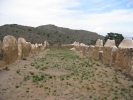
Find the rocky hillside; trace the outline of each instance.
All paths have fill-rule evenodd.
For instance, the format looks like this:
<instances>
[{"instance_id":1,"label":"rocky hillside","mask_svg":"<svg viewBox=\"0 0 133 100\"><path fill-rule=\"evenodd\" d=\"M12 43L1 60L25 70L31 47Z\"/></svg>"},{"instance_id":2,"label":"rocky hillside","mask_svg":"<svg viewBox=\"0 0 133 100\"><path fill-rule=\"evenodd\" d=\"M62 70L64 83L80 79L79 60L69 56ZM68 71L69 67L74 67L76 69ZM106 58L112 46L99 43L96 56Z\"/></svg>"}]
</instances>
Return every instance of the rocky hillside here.
<instances>
[{"instance_id":1,"label":"rocky hillside","mask_svg":"<svg viewBox=\"0 0 133 100\"><path fill-rule=\"evenodd\" d=\"M12 35L16 37L18 39L20 37L22 37L26 39L26 41L28 41L32 43L41 43L45 40L49 41L50 43L61 44L69 44L75 42L73 41L77 41L87 44L93 44L99 37L99 39L103 39L104 37L94 32L87 31L83 30L74 30L67 28L58 27L54 25L45 25L37 27L33 27L25 26L14 24L5 24L7 25L0 26L0 40L2 40L4 36L8 35Z\"/></svg>"}]
</instances>

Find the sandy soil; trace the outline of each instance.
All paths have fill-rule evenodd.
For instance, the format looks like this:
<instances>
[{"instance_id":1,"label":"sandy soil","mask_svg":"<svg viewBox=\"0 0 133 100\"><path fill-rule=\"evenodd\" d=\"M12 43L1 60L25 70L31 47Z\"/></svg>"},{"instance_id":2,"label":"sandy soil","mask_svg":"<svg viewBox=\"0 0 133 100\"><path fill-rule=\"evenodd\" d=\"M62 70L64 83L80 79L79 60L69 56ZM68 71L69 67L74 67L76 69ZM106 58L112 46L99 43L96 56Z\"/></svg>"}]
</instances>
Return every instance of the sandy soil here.
<instances>
[{"instance_id":1,"label":"sandy soil","mask_svg":"<svg viewBox=\"0 0 133 100\"><path fill-rule=\"evenodd\" d=\"M103 64L100 62L90 58L86 58L78 56L72 51L68 50L63 50L51 49L53 50L48 50L46 51L28 58L27 60L22 60L15 63L9 66L8 65L9 70L1 70L0 73L0 100L132 100L133 96L133 82L127 77L119 72L114 71L114 69L109 67L105 67L108 65Z\"/></svg>"}]
</instances>

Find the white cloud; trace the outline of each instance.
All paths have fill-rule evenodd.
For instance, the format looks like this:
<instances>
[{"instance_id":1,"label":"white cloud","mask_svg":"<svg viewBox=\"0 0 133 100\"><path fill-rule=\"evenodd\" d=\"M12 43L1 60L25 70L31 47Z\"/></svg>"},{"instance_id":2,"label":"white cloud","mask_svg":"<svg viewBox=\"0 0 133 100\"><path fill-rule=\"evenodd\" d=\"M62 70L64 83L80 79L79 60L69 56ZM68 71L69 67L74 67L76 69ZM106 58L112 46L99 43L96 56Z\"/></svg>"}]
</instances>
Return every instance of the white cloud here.
<instances>
[{"instance_id":1,"label":"white cloud","mask_svg":"<svg viewBox=\"0 0 133 100\"><path fill-rule=\"evenodd\" d=\"M48 24L54 24L62 27L66 27L76 29L83 29L100 33L101 34L106 35L106 33L111 32L125 33L125 35L131 35L133 36L131 33L133 33L132 29L133 25L133 24L130 23L133 23L133 9L124 9L112 10L109 12L95 13L91 13L83 11L80 9L77 10L77 9L72 10L72 8L78 7L82 5L83 3L79 0L46 0L48 1L40 0L5 0L0 7L0 15L1 13L0 20L0 25L5 24L10 24L14 23L23 25L36 26ZM104 7L100 7L99 9L104 9L110 6L111 5L108 5ZM101 0L97 0L96 3L99 2L101 2ZM121 2L116 2L118 3L113 5L116 5L120 3ZM87 0L83 0L85 1Z\"/></svg>"}]
</instances>

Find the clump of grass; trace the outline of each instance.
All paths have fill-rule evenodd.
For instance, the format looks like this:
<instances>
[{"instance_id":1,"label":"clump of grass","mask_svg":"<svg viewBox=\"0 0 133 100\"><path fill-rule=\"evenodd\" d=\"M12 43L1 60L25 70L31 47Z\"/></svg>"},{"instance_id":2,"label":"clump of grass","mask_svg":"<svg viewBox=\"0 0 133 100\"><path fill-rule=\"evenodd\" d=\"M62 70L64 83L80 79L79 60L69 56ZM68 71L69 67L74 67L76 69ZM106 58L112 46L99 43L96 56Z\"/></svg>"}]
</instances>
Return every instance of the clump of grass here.
<instances>
[{"instance_id":1,"label":"clump of grass","mask_svg":"<svg viewBox=\"0 0 133 100\"><path fill-rule=\"evenodd\" d=\"M26 90L27 94L29 91L30 90Z\"/></svg>"},{"instance_id":2,"label":"clump of grass","mask_svg":"<svg viewBox=\"0 0 133 100\"><path fill-rule=\"evenodd\" d=\"M52 76L49 76L50 79L52 79Z\"/></svg>"},{"instance_id":3,"label":"clump of grass","mask_svg":"<svg viewBox=\"0 0 133 100\"><path fill-rule=\"evenodd\" d=\"M33 63L31 63L31 66L35 66L35 64Z\"/></svg>"},{"instance_id":4,"label":"clump of grass","mask_svg":"<svg viewBox=\"0 0 133 100\"><path fill-rule=\"evenodd\" d=\"M16 84L16 88L19 88L18 84L17 86Z\"/></svg>"},{"instance_id":5,"label":"clump of grass","mask_svg":"<svg viewBox=\"0 0 133 100\"><path fill-rule=\"evenodd\" d=\"M41 67L39 66L38 64L35 68L37 69Z\"/></svg>"},{"instance_id":6,"label":"clump of grass","mask_svg":"<svg viewBox=\"0 0 133 100\"><path fill-rule=\"evenodd\" d=\"M30 76L28 75L26 76L24 76L24 81L26 81L30 79Z\"/></svg>"},{"instance_id":7,"label":"clump of grass","mask_svg":"<svg viewBox=\"0 0 133 100\"><path fill-rule=\"evenodd\" d=\"M129 87L133 88L133 84Z\"/></svg>"},{"instance_id":8,"label":"clump of grass","mask_svg":"<svg viewBox=\"0 0 133 100\"><path fill-rule=\"evenodd\" d=\"M4 70L9 71L10 70L7 65L4 69Z\"/></svg>"},{"instance_id":9,"label":"clump of grass","mask_svg":"<svg viewBox=\"0 0 133 100\"><path fill-rule=\"evenodd\" d=\"M91 98L92 98L92 96L88 97Z\"/></svg>"},{"instance_id":10,"label":"clump of grass","mask_svg":"<svg viewBox=\"0 0 133 100\"><path fill-rule=\"evenodd\" d=\"M61 58L61 60L64 60L64 58Z\"/></svg>"},{"instance_id":11,"label":"clump of grass","mask_svg":"<svg viewBox=\"0 0 133 100\"><path fill-rule=\"evenodd\" d=\"M49 64L49 62L46 62L46 64Z\"/></svg>"},{"instance_id":12,"label":"clump of grass","mask_svg":"<svg viewBox=\"0 0 133 100\"><path fill-rule=\"evenodd\" d=\"M113 97L116 99L118 99L118 96Z\"/></svg>"},{"instance_id":13,"label":"clump of grass","mask_svg":"<svg viewBox=\"0 0 133 100\"><path fill-rule=\"evenodd\" d=\"M28 60L26 58L22 58L22 60Z\"/></svg>"},{"instance_id":14,"label":"clump of grass","mask_svg":"<svg viewBox=\"0 0 133 100\"><path fill-rule=\"evenodd\" d=\"M87 90L90 90L92 88L88 87L87 86Z\"/></svg>"},{"instance_id":15,"label":"clump of grass","mask_svg":"<svg viewBox=\"0 0 133 100\"><path fill-rule=\"evenodd\" d=\"M115 75L115 80L114 78L115 83L119 83L119 81L117 77Z\"/></svg>"},{"instance_id":16,"label":"clump of grass","mask_svg":"<svg viewBox=\"0 0 133 100\"><path fill-rule=\"evenodd\" d=\"M30 72L31 75L34 75L34 72Z\"/></svg>"},{"instance_id":17,"label":"clump of grass","mask_svg":"<svg viewBox=\"0 0 133 100\"><path fill-rule=\"evenodd\" d=\"M121 91L126 91L127 89L126 88L122 88Z\"/></svg>"},{"instance_id":18,"label":"clump of grass","mask_svg":"<svg viewBox=\"0 0 133 100\"><path fill-rule=\"evenodd\" d=\"M64 79L64 77L61 77L60 80L63 81Z\"/></svg>"},{"instance_id":19,"label":"clump of grass","mask_svg":"<svg viewBox=\"0 0 133 100\"><path fill-rule=\"evenodd\" d=\"M38 87L42 88L44 86L42 84Z\"/></svg>"},{"instance_id":20,"label":"clump of grass","mask_svg":"<svg viewBox=\"0 0 133 100\"><path fill-rule=\"evenodd\" d=\"M44 66L40 68L40 70L44 70L48 68L47 66Z\"/></svg>"},{"instance_id":21,"label":"clump of grass","mask_svg":"<svg viewBox=\"0 0 133 100\"><path fill-rule=\"evenodd\" d=\"M27 64L26 65L25 63L24 68L26 68Z\"/></svg>"},{"instance_id":22,"label":"clump of grass","mask_svg":"<svg viewBox=\"0 0 133 100\"><path fill-rule=\"evenodd\" d=\"M20 69L17 69L16 72L18 74L20 74Z\"/></svg>"}]
</instances>

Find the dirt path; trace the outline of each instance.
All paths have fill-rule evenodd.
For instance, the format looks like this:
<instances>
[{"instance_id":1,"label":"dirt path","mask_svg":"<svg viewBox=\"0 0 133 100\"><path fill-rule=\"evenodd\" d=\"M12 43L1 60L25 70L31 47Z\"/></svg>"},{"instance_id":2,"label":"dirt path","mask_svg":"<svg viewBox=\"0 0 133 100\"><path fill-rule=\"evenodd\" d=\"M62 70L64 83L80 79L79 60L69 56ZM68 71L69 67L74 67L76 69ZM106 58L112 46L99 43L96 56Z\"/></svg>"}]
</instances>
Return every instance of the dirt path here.
<instances>
[{"instance_id":1,"label":"dirt path","mask_svg":"<svg viewBox=\"0 0 133 100\"><path fill-rule=\"evenodd\" d=\"M10 66L8 71L4 70L0 71L0 100L116 100L132 100L133 96L133 82L128 78L123 75L119 72L115 72L113 68L107 67L103 64L102 63L91 58L86 58L77 56L74 51L72 51L65 49L53 49L51 50L47 50L46 52L42 52L39 54L31 57L26 60L19 61L15 63Z\"/></svg>"},{"instance_id":2,"label":"dirt path","mask_svg":"<svg viewBox=\"0 0 133 100\"><path fill-rule=\"evenodd\" d=\"M16 91L15 89L18 84L22 82L20 81L23 80L23 76L20 74L22 73L24 75L26 74L26 71L30 71L31 69L31 68L27 66L30 65L35 59L40 58L46 54L46 51L45 51L43 52L42 52L38 54L36 54L28 58L26 59L28 60L20 60L13 64L8 66L9 70L1 70L0 73L0 100L20 100L19 96L17 97L16 98L16 93L17 93L21 90L17 91L19 90ZM22 72L19 74L19 71Z\"/></svg>"}]
</instances>

